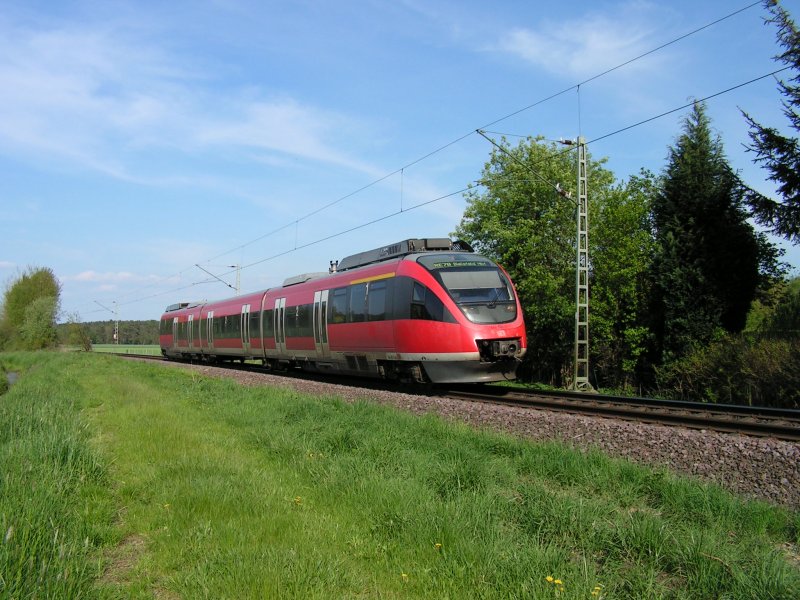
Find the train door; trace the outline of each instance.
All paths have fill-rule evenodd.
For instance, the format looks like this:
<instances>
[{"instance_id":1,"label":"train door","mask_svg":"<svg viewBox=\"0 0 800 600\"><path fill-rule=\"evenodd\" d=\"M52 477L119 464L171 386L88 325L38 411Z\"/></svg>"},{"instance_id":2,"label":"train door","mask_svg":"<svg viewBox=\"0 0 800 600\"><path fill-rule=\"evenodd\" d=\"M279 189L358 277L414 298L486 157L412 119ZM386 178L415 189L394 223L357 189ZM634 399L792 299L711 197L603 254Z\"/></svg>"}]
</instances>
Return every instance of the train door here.
<instances>
[{"instance_id":1,"label":"train door","mask_svg":"<svg viewBox=\"0 0 800 600\"><path fill-rule=\"evenodd\" d=\"M285 354L286 350L285 339L285 310L286 298L277 298L275 301L273 316L274 320L274 335L276 350L279 354Z\"/></svg>"},{"instance_id":2,"label":"train door","mask_svg":"<svg viewBox=\"0 0 800 600\"><path fill-rule=\"evenodd\" d=\"M173 325L172 329L173 333L173 348L177 350L178 348L178 332L179 328L178 321L178 317L173 318Z\"/></svg>"},{"instance_id":3,"label":"train door","mask_svg":"<svg viewBox=\"0 0 800 600\"><path fill-rule=\"evenodd\" d=\"M187 332L187 343L189 350L193 350L194 334L193 327L194 315L188 315Z\"/></svg>"},{"instance_id":4,"label":"train door","mask_svg":"<svg viewBox=\"0 0 800 600\"><path fill-rule=\"evenodd\" d=\"M243 353L248 355L250 352L250 312L251 304L246 304L242 306L241 313L241 337Z\"/></svg>"},{"instance_id":5,"label":"train door","mask_svg":"<svg viewBox=\"0 0 800 600\"><path fill-rule=\"evenodd\" d=\"M209 311L207 315L207 346L209 351L212 351L214 348L214 311Z\"/></svg>"},{"instance_id":6,"label":"train door","mask_svg":"<svg viewBox=\"0 0 800 600\"><path fill-rule=\"evenodd\" d=\"M324 290L315 292L313 310L313 321L314 337L317 355L321 357L329 357L329 351L327 321L327 316L328 290Z\"/></svg>"}]
</instances>

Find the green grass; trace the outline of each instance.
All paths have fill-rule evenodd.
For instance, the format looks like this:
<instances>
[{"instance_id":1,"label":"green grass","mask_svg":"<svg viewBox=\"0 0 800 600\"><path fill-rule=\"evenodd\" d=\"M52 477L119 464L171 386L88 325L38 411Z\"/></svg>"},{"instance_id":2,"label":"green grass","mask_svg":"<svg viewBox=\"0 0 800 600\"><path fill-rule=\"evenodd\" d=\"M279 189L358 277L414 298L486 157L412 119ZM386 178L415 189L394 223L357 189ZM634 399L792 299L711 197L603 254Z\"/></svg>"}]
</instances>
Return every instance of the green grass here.
<instances>
[{"instance_id":1,"label":"green grass","mask_svg":"<svg viewBox=\"0 0 800 600\"><path fill-rule=\"evenodd\" d=\"M0 402L0 463L1 469L0 526L13 535L0 543L0 597L213 598L285 597L290 598L416 597L437 598L800 598L800 572L788 556L798 543L799 515L761 503L742 501L723 491L589 452L584 454L553 444L535 444L366 403L348 404L334 398L308 398L287 390L247 388L187 371L87 354L0 355L0 362L24 375Z\"/></svg>"}]
</instances>

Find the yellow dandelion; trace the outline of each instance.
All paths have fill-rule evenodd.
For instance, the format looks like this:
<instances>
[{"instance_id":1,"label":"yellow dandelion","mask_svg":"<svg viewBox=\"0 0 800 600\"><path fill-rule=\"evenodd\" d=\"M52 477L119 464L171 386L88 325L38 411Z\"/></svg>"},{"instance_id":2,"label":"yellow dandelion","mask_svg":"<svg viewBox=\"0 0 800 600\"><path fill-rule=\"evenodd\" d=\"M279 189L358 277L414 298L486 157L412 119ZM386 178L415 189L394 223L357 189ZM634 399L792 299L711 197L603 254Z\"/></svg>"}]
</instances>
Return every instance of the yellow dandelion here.
<instances>
[{"instance_id":1,"label":"yellow dandelion","mask_svg":"<svg viewBox=\"0 0 800 600\"><path fill-rule=\"evenodd\" d=\"M554 578L552 576L548 576L545 578L548 583L552 583L554 582Z\"/></svg>"},{"instance_id":2,"label":"yellow dandelion","mask_svg":"<svg viewBox=\"0 0 800 600\"><path fill-rule=\"evenodd\" d=\"M562 580L558 579L555 579L553 583L556 585L563 585L563 584Z\"/></svg>"},{"instance_id":3,"label":"yellow dandelion","mask_svg":"<svg viewBox=\"0 0 800 600\"><path fill-rule=\"evenodd\" d=\"M401 572L401 576L403 580L404 581L408 581L409 576L408 575L408 574L403 572L402 574Z\"/></svg>"},{"instance_id":4,"label":"yellow dandelion","mask_svg":"<svg viewBox=\"0 0 800 600\"><path fill-rule=\"evenodd\" d=\"M442 544L438 542L434 544L434 546L437 551L441 550L443 546L442 545Z\"/></svg>"},{"instance_id":5,"label":"yellow dandelion","mask_svg":"<svg viewBox=\"0 0 800 600\"><path fill-rule=\"evenodd\" d=\"M294 499L294 503L299 506L302 502L302 498L300 496L296 496Z\"/></svg>"}]
</instances>

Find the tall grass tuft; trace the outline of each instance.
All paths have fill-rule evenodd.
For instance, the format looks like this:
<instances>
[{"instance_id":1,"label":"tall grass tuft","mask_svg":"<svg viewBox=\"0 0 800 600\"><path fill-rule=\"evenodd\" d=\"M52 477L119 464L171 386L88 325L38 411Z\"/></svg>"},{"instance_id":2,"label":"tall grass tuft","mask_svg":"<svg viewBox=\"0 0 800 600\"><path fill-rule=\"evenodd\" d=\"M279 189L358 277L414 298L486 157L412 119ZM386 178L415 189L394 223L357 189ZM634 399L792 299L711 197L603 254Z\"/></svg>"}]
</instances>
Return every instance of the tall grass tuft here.
<instances>
[{"instance_id":1,"label":"tall grass tuft","mask_svg":"<svg viewBox=\"0 0 800 600\"><path fill-rule=\"evenodd\" d=\"M109 520L111 506L104 487L107 483L105 466L89 442L90 432L81 416L75 390L64 384L66 358L43 353L39 357L49 368L39 368L30 377L22 376L0 402L0 598L78 598L88 596L98 572L92 561L92 554L109 539ZM23 359L15 368L24 367L28 361Z\"/></svg>"}]
</instances>

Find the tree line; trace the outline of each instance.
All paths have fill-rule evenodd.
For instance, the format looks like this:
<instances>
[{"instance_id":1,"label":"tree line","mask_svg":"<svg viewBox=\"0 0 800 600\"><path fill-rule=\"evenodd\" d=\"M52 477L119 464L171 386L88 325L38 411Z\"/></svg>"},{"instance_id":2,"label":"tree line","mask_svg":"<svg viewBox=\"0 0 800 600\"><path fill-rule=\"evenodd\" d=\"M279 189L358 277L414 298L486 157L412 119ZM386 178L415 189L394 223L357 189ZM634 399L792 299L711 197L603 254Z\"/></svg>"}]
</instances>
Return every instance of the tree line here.
<instances>
[{"instance_id":1,"label":"tree line","mask_svg":"<svg viewBox=\"0 0 800 600\"><path fill-rule=\"evenodd\" d=\"M130 345L151 345L159 343L159 320L127 320L120 321L118 330L119 344ZM114 336L115 324L114 320L79 323L80 328L91 344L115 344ZM71 334L70 330L75 328L78 324L69 322L58 325L60 339L67 340Z\"/></svg>"},{"instance_id":2,"label":"tree line","mask_svg":"<svg viewBox=\"0 0 800 600\"><path fill-rule=\"evenodd\" d=\"M749 187L729 165L720 136L714 134L704 103L697 102L685 118L661 174L644 171L621 182L598 160L588 158L590 218L590 356L594 386L714 402L800 407L800 284L786 280L788 266L781 262L782 252L751 224L752 220L795 244L800 240L800 149L796 138L785 137L743 113L751 128L751 152L778 187L778 199L768 198ZM506 267L514 280L524 308L528 332L528 353L520 373L527 379L562 386L571 384L575 311L576 204L564 198L563 189L575 189L576 155L540 138L528 138L513 145L503 138L485 163L480 182L465 193L468 206L454 234ZM781 54L775 58L793 68L793 79L779 83L785 113L794 131L800 130L800 36L788 13L774 0L765 1L770 23L777 25Z\"/></svg>"}]
</instances>

